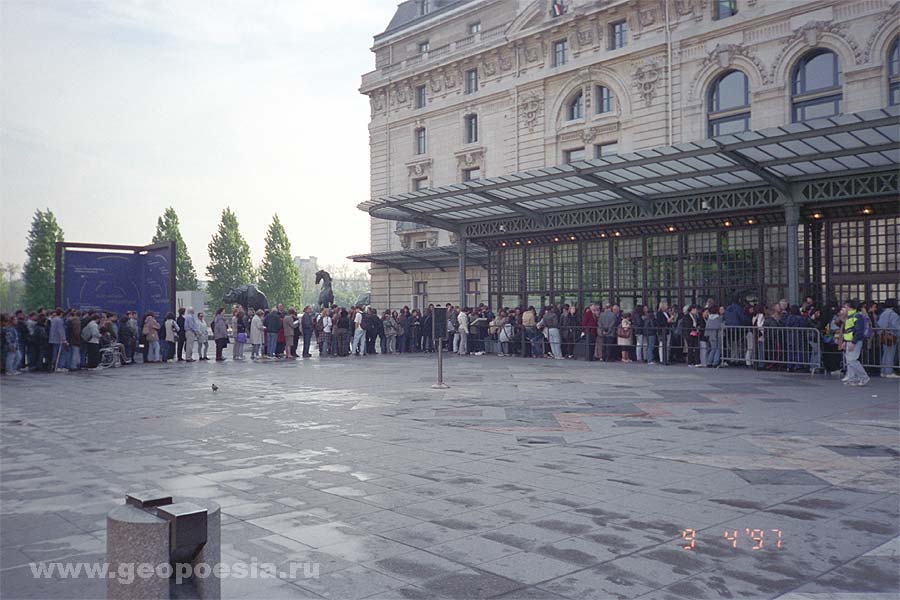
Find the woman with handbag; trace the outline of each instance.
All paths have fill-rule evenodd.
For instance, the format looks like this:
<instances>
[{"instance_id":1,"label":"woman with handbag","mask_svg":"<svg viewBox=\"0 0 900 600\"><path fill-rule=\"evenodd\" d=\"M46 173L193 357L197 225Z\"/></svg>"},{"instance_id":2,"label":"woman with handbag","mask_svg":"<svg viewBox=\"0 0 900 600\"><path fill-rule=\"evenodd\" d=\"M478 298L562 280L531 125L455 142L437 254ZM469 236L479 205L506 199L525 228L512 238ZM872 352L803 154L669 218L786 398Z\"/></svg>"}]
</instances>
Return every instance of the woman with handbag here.
<instances>
[{"instance_id":1,"label":"woman with handbag","mask_svg":"<svg viewBox=\"0 0 900 600\"><path fill-rule=\"evenodd\" d=\"M232 357L235 360L243 360L243 355L244 347L248 340L246 319L242 308L237 308L233 314L232 328L234 333L235 341Z\"/></svg>"}]
</instances>

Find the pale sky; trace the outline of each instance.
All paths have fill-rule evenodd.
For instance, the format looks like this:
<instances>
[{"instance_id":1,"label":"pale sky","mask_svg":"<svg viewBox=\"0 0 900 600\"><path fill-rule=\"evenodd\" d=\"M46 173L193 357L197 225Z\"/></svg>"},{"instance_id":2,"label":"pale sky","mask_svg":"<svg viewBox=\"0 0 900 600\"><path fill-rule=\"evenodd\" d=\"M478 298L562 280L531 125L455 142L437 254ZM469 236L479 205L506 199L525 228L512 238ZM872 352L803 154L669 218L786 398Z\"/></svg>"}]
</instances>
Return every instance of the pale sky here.
<instances>
[{"instance_id":1,"label":"pale sky","mask_svg":"<svg viewBox=\"0 0 900 600\"><path fill-rule=\"evenodd\" d=\"M226 205L235 210L256 266L262 258L266 228L277 211L291 239L293 255L317 255L321 264L342 262L347 255L369 251L368 217L355 207L369 192L368 99L358 93L361 75L373 69L372 37L385 29L399 0L257 0L253 1L141 0L70 1L64 0L0 0L0 262L24 263L26 238L35 208L52 209L70 241L142 245L150 242L158 216L171 204L180 216L182 232L200 278L205 278L208 245Z\"/></svg>"}]
</instances>

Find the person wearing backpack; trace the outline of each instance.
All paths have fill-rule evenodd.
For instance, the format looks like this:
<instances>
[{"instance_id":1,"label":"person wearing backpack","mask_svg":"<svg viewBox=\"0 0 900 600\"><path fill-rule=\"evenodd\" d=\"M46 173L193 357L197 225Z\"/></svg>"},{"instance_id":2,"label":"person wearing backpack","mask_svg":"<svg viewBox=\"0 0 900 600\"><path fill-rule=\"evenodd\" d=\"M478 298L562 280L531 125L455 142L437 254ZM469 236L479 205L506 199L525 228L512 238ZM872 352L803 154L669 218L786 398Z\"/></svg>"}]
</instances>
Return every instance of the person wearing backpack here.
<instances>
[{"instance_id":1,"label":"person wearing backpack","mask_svg":"<svg viewBox=\"0 0 900 600\"><path fill-rule=\"evenodd\" d=\"M847 385L859 387L866 386L869 382L869 377L860 362L860 354L865 342L872 337L872 326L864 312L859 311L859 301L851 300L844 303L843 312L846 314L842 337L844 344L844 349L847 372L843 382Z\"/></svg>"}]
</instances>

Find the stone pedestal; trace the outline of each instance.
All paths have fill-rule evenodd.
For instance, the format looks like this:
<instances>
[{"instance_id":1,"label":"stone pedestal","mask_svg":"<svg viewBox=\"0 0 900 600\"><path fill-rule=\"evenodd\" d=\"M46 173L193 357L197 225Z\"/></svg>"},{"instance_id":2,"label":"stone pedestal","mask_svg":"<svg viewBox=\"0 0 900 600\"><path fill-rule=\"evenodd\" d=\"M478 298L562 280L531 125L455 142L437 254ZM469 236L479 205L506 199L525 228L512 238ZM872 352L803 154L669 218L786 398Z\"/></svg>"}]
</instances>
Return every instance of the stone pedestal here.
<instances>
[{"instance_id":1,"label":"stone pedestal","mask_svg":"<svg viewBox=\"0 0 900 600\"><path fill-rule=\"evenodd\" d=\"M216 575L216 566L221 562L221 514L219 504L206 499L192 498L176 498L176 502L191 502L207 509L207 541L192 562L194 576L174 589L174 579L159 575L173 572L160 566L169 564L169 523L151 512L129 505L118 506L107 514L107 560L110 572L116 575L107 580L107 599L112 600L168 600L172 597L217 600L221 599L221 580ZM198 578L197 573L204 575Z\"/></svg>"},{"instance_id":2,"label":"stone pedestal","mask_svg":"<svg viewBox=\"0 0 900 600\"><path fill-rule=\"evenodd\" d=\"M111 600L169 600L169 579L157 576L155 571L151 577L140 577L137 570L144 565L152 565L152 569L169 561L169 530L168 523L154 515L133 506L124 505L113 509L107 514L107 561L109 565L109 573L114 574L107 581L107 597Z\"/></svg>"}]
</instances>

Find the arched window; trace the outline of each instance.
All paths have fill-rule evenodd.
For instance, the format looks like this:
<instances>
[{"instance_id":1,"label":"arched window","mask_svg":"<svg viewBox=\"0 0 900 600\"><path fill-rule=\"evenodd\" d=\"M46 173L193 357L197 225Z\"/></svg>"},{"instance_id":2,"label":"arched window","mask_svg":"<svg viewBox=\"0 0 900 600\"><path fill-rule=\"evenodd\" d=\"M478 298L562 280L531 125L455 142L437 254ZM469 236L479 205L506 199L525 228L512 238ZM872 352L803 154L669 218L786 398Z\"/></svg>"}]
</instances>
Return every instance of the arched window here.
<instances>
[{"instance_id":1,"label":"arched window","mask_svg":"<svg viewBox=\"0 0 900 600\"><path fill-rule=\"evenodd\" d=\"M731 70L720 75L713 83L710 89L708 99L708 137L713 137L749 131L751 122L749 84L747 76L739 70Z\"/></svg>"},{"instance_id":2,"label":"arched window","mask_svg":"<svg viewBox=\"0 0 900 600\"><path fill-rule=\"evenodd\" d=\"M889 105L896 105L900 104L900 36L894 40L888 54L889 100Z\"/></svg>"},{"instance_id":3,"label":"arched window","mask_svg":"<svg viewBox=\"0 0 900 600\"><path fill-rule=\"evenodd\" d=\"M583 92L579 91L570 101L567 106L567 120L574 120L583 118L584 106Z\"/></svg>"},{"instance_id":4,"label":"arched window","mask_svg":"<svg viewBox=\"0 0 900 600\"><path fill-rule=\"evenodd\" d=\"M792 120L798 122L839 115L842 110L842 78L839 59L835 53L829 50L819 49L805 55L795 68L792 79Z\"/></svg>"},{"instance_id":5,"label":"arched window","mask_svg":"<svg viewBox=\"0 0 900 600\"><path fill-rule=\"evenodd\" d=\"M615 96L610 88L601 85L596 87L596 93L595 110L597 114L609 113L615 111Z\"/></svg>"}]
</instances>

